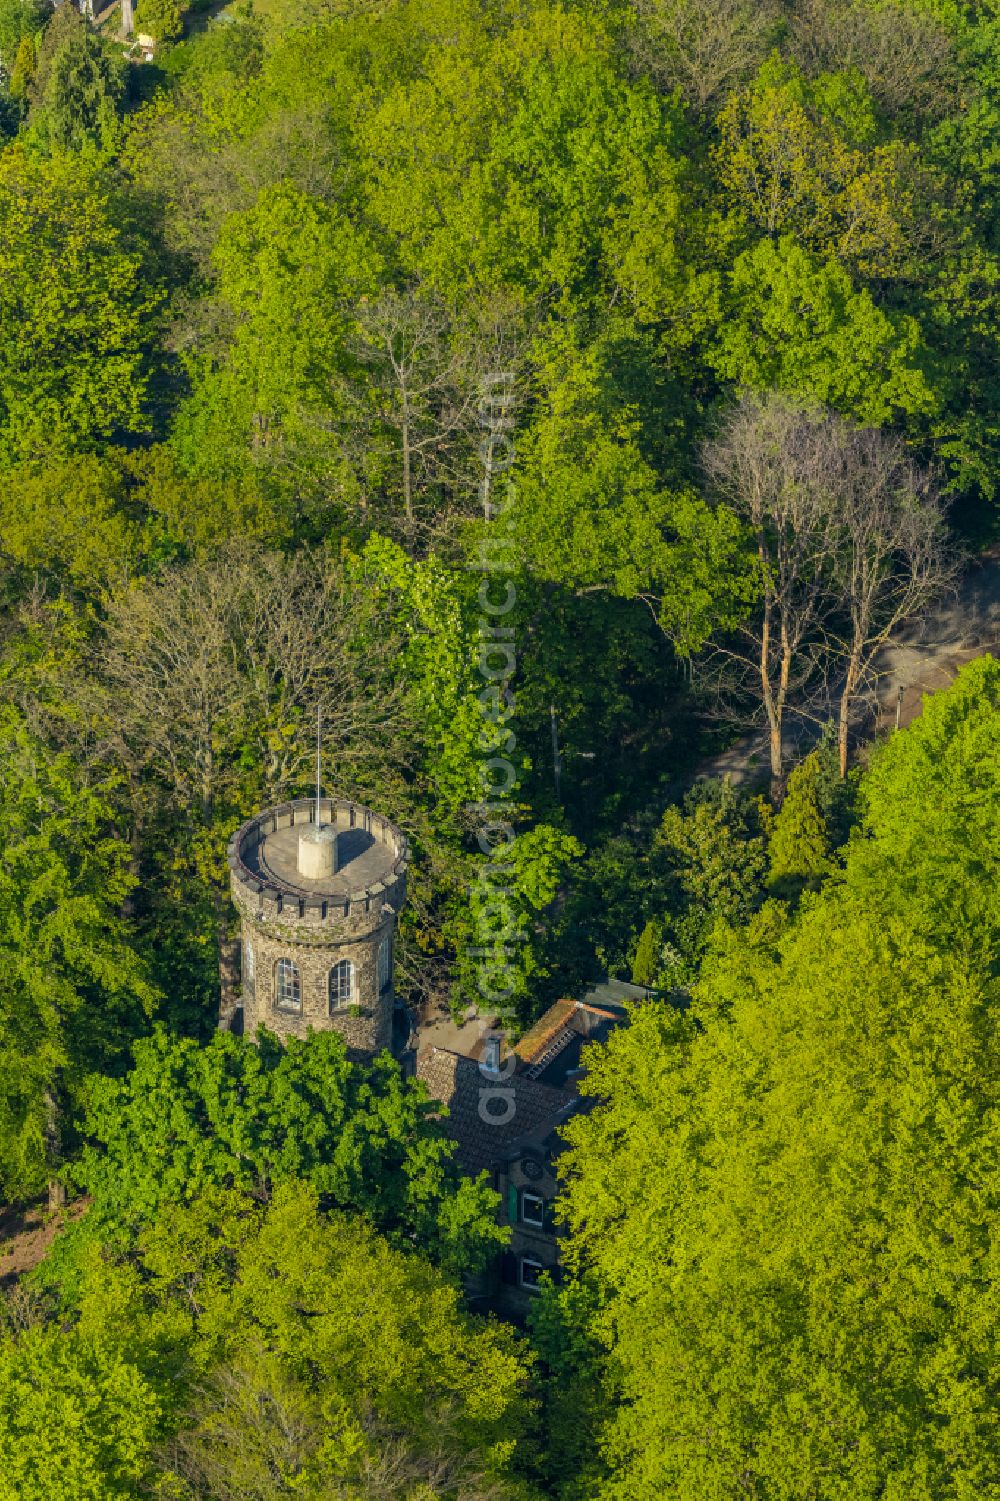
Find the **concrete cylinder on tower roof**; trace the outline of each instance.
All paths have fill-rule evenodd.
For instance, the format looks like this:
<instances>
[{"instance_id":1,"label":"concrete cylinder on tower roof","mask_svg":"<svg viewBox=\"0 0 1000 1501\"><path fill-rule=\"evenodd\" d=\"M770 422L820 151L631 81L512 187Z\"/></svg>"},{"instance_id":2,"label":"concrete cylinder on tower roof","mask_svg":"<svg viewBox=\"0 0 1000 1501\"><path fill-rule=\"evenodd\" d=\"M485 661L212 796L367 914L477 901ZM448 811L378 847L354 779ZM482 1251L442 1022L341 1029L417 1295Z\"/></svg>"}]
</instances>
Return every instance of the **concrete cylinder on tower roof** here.
<instances>
[{"instance_id":1,"label":"concrete cylinder on tower roof","mask_svg":"<svg viewBox=\"0 0 1000 1501\"><path fill-rule=\"evenodd\" d=\"M298 874L311 880L321 881L337 872L337 834L333 826L311 824L300 832L298 842Z\"/></svg>"}]
</instances>

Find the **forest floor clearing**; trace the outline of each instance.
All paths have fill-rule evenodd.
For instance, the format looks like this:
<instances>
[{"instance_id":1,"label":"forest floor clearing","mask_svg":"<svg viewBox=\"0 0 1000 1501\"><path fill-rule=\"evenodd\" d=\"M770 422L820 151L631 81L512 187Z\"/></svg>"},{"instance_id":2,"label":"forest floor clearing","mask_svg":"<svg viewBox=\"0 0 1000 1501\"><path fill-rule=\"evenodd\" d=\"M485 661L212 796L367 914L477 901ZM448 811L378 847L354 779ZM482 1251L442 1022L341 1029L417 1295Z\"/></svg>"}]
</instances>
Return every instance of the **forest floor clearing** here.
<instances>
[{"instance_id":1,"label":"forest floor clearing","mask_svg":"<svg viewBox=\"0 0 1000 1501\"><path fill-rule=\"evenodd\" d=\"M54 1214L50 1213L45 1200L26 1207L11 1207L0 1209L0 1290L9 1288L23 1275L39 1264L44 1258L57 1234L82 1214L87 1206L87 1200L82 1199L75 1202L65 1210Z\"/></svg>"}]
</instances>

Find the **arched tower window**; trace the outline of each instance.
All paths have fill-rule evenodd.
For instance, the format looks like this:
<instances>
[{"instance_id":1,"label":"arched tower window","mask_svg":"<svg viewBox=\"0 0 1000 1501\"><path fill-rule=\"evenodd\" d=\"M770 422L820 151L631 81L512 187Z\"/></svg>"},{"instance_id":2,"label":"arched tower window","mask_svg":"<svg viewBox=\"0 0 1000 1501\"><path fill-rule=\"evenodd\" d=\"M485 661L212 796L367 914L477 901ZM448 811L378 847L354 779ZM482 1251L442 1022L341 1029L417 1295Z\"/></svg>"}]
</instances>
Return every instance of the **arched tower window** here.
<instances>
[{"instance_id":1,"label":"arched tower window","mask_svg":"<svg viewBox=\"0 0 1000 1501\"><path fill-rule=\"evenodd\" d=\"M279 1009L297 1012L301 1011L301 985L298 967L292 960L283 957L275 963L275 985L274 990L275 1004Z\"/></svg>"},{"instance_id":2,"label":"arched tower window","mask_svg":"<svg viewBox=\"0 0 1000 1501\"><path fill-rule=\"evenodd\" d=\"M377 954L377 980L378 990L380 994L388 987L391 977L391 940L387 935L380 943Z\"/></svg>"},{"instance_id":3,"label":"arched tower window","mask_svg":"<svg viewBox=\"0 0 1000 1501\"><path fill-rule=\"evenodd\" d=\"M350 1004L355 1000L355 974L353 962L345 959L337 962L330 971L329 982L329 1004L331 1012Z\"/></svg>"}]
</instances>

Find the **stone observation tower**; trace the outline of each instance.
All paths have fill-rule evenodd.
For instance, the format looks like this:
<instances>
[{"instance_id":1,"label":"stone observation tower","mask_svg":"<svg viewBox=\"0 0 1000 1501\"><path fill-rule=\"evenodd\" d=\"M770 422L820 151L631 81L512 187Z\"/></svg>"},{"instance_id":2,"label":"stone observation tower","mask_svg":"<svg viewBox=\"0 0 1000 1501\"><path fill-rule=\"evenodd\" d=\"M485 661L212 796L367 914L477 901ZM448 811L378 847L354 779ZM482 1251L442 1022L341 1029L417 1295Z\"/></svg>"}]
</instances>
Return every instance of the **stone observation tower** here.
<instances>
[{"instance_id":1,"label":"stone observation tower","mask_svg":"<svg viewBox=\"0 0 1000 1501\"><path fill-rule=\"evenodd\" d=\"M371 1055L391 1045L394 1000L393 953L396 919L405 898L408 846L402 833L385 819L358 803L316 796L270 808L244 824L230 840L228 855L233 898L242 918L242 1031L251 1038L261 1025L283 1037L305 1035L308 1028L340 1031L353 1052Z\"/></svg>"}]
</instances>

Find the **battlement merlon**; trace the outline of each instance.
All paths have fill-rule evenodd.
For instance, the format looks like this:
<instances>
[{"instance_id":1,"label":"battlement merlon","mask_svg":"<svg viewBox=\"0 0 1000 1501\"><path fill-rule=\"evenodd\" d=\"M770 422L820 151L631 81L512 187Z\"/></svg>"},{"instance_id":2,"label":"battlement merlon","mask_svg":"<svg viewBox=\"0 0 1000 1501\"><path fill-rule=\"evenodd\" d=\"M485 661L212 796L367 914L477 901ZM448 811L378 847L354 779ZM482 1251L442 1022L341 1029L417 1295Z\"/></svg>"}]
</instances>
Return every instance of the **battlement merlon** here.
<instances>
[{"instance_id":1,"label":"battlement merlon","mask_svg":"<svg viewBox=\"0 0 1000 1501\"><path fill-rule=\"evenodd\" d=\"M256 925L294 929L305 942L310 930L320 942L372 932L399 912L405 898L409 848L404 834L388 820L359 803L325 797L319 800L320 827L336 833L335 869L316 876L303 873L299 848L300 835L316 824L316 799L300 799L270 808L243 824L228 843L228 860L233 898L243 917Z\"/></svg>"}]
</instances>

